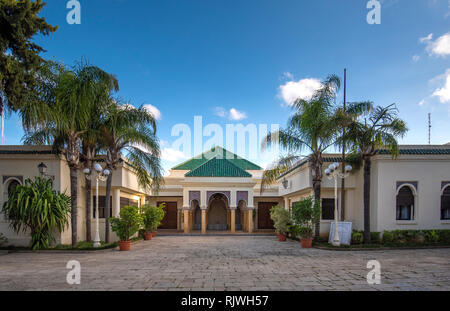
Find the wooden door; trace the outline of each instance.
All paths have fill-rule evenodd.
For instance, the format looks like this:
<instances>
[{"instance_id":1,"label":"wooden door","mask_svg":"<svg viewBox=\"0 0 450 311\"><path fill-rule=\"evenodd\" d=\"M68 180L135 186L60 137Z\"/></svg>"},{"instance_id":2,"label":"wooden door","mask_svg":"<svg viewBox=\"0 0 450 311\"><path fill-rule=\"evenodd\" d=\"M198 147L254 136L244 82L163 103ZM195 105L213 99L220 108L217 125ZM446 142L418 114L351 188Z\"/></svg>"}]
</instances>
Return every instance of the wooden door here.
<instances>
[{"instance_id":1,"label":"wooden door","mask_svg":"<svg viewBox=\"0 0 450 311\"><path fill-rule=\"evenodd\" d=\"M270 217L270 210L272 207L277 205L279 203L273 202L259 202L258 205L258 229L274 229L272 220Z\"/></svg>"},{"instance_id":2,"label":"wooden door","mask_svg":"<svg viewBox=\"0 0 450 311\"><path fill-rule=\"evenodd\" d=\"M164 203L165 203L164 212L165 210L165 215L159 228L162 229L177 229L177 202L158 202L157 205L159 206Z\"/></svg>"}]
</instances>

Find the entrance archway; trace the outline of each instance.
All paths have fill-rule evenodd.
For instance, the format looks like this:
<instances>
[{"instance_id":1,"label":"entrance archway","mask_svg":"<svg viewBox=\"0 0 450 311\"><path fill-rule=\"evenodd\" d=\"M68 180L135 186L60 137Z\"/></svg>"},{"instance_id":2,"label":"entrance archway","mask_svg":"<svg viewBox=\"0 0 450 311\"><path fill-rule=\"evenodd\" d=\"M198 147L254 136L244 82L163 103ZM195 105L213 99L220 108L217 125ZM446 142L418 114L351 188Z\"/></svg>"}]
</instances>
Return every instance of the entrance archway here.
<instances>
[{"instance_id":1,"label":"entrance archway","mask_svg":"<svg viewBox=\"0 0 450 311\"><path fill-rule=\"evenodd\" d=\"M208 207L207 220L207 229L210 230L223 231L228 230L227 212L228 208L227 203L227 198L222 194L217 193L213 195L210 199Z\"/></svg>"}]
</instances>

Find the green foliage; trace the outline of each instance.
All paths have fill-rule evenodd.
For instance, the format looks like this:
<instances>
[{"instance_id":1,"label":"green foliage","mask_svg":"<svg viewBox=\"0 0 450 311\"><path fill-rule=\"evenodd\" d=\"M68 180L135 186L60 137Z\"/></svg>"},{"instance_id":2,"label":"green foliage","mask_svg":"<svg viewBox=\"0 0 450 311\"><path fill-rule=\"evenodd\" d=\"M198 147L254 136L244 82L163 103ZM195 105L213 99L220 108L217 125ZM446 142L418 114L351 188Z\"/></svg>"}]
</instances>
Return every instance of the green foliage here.
<instances>
[{"instance_id":1,"label":"green foliage","mask_svg":"<svg viewBox=\"0 0 450 311\"><path fill-rule=\"evenodd\" d=\"M437 231L433 230L429 231L428 230L425 234L427 241L431 243L435 243L439 242L439 235Z\"/></svg>"},{"instance_id":2,"label":"green foliage","mask_svg":"<svg viewBox=\"0 0 450 311\"><path fill-rule=\"evenodd\" d=\"M382 243L384 244L388 244L393 242L394 240L394 234L392 232L388 231L384 231L383 234L382 239Z\"/></svg>"},{"instance_id":3,"label":"green foliage","mask_svg":"<svg viewBox=\"0 0 450 311\"><path fill-rule=\"evenodd\" d=\"M311 238L312 236L314 225L320 219L321 209L320 202L316 200L315 201L313 197L309 197L293 204L292 209L292 217L293 225L298 228L294 230L303 238Z\"/></svg>"},{"instance_id":4,"label":"green foliage","mask_svg":"<svg viewBox=\"0 0 450 311\"><path fill-rule=\"evenodd\" d=\"M371 239L371 243L380 243L381 241L380 232L371 232L370 235Z\"/></svg>"},{"instance_id":5,"label":"green foliage","mask_svg":"<svg viewBox=\"0 0 450 311\"><path fill-rule=\"evenodd\" d=\"M33 41L33 37L38 34L46 36L57 30L57 27L47 24L44 18L38 16L45 4L40 0L35 1L27 0L2 0L0 3L0 115L5 106L15 111L21 107L23 103L33 97L33 93L36 89L36 76L44 60L38 55L45 50ZM1 94L5 96L7 102L3 102Z\"/></svg>"},{"instance_id":6,"label":"green foliage","mask_svg":"<svg viewBox=\"0 0 450 311\"><path fill-rule=\"evenodd\" d=\"M1 233L0 234L0 247L8 243L8 239Z\"/></svg>"},{"instance_id":7,"label":"green foliage","mask_svg":"<svg viewBox=\"0 0 450 311\"><path fill-rule=\"evenodd\" d=\"M361 232L357 231L353 231L352 234L352 236L351 240L352 244L359 244L363 243L363 234Z\"/></svg>"},{"instance_id":8,"label":"green foliage","mask_svg":"<svg viewBox=\"0 0 450 311\"><path fill-rule=\"evenodd\" d=\"M142 217L137 207L133 206L126 206L121 209L120 214L120 218L116 218L114 217L110 218L112 231L116 232L121 241L129 241L132 236L139 231L142 225Z\"/></svg>"},{"instance_id":9,"label":"green foliage","mask_svg":"<svg viewBox=\"0 0 450 311\"><path fill-rule=\"evenodd\" d=\"M145 232L151 232L156 230L160 225L162 220L163 220L165 213L164 209L164 204L161 205L157 207L156 206L144 205L142 208L142 212L143 224Z\"/></svg>"},{"instance_id":10,"label":"green foliage","mask_svg":"<svg viewBox=\"0 0 450 311\"><path fill-rule=\"evenodd\" d=\"M270 218L273 220L275 228L277 233L282 234L286 234L289 232L290 226L290 218L289 211L285 209L278 205L273 207L272 207L270 211Z\"/></svg>"},{"instance_id":11,"label":"green foliage","mask_svg":"<svg viewBox=\"0 0 450 311\"><path fill-rule=\"evenodd\" d=\"M52 189L52 181L41 177L36 177L34 181L28 178L23 186L18 185L3 206L2 211L9 219L10 225L16 233L29 231L31 234L31 247L33 250L47 248L54 241L53 232L56 228L57 232L62 232L67 225L70 208L70 198L64 194L62 194Z\"/></svg>"}]
</instances>

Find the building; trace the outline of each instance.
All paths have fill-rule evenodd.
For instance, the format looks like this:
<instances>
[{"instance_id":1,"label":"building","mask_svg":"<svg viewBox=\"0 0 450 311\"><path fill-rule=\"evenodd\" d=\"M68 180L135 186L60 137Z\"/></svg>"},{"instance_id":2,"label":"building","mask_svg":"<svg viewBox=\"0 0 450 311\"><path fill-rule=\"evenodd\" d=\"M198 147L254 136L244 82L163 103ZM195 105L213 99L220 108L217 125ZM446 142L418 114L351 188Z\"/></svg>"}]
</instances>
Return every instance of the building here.
<instances>
[{"instance_id":1,"label":"building","mask_svg":"<svg viewBox=\"0 0 450 311\"><path fill-rule=\"evenodd\" d=\"M171 169L158 195L148 193L139 187L136 177L124 158L118 169L113 173L111 215L118 216L121 207L127 205L158 204L165 203L166 215L160 229L187 233L191 232L206 233L211 231L250 232L273 230L273 224L270 218L270 208L277 204L289 208L302 198L313 195L312 182L308 161L302 161L290 171L279 177L275 184L261 191L263 168L220 147L216 147ZM382 151L372 158L371 179L371 229L376 232L399 229L450 229L450 144L444 145L405 145L400 147L400 156L395 160L388 152ZM0 151L1 202L7 201L8 193L15 185L24 183L24 179L39 175L38 165L43 162L47 167L47 174L54 179L54 189L70 194L69 170L65 161L51 153L51 148L46 146L1 146ZM346 180L345 198L346 204L340 210L341 220L352 221L354 229L363 230L363 171L355 168ZM322 183L322 208L321 235L327 235L334 216L334 182L324 177ZM80 172L78 190L79 194L78 229L80 241L85 239L85 228L86 202L83 173ZM0 217L0 230L9 240L11 244L22 245L29 243L27 235L16 235L9 229L7 219ZM99 183L99 212L101 237L104 233L105 184ZM70 228L56 237L57 243L70 244ZM325 154L324 170L330 163L341 161L341 156L336 154ZM95 209L95 198L91 197L91 207Z\"/></svg>"}]
</instances>

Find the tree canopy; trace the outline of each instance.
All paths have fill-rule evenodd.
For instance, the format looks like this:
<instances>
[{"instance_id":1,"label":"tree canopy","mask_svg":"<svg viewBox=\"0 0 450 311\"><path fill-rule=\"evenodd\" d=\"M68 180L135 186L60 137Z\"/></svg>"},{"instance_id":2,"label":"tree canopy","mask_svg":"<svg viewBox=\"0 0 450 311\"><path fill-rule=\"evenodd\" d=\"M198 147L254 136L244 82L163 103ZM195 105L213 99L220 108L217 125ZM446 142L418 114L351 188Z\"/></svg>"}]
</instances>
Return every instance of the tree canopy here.
<instances>
[{"instance_id":1,"label":"tree canopy","mask_svg":"<svg viewBox=\"0 0 450 311\"><path fill-rule=\"evenodd\" d=\"M32 94L36 87L36 76L41 67L46 61L40 57L40 53L45 51L42 47L33 42L32 39L37 33L46 36L57 30L57 26L53 26L47 23L45 19L37 16L45 5L41 0L32 1L30 0L0 0L0 114L6 108L16 111L20 108L21 104L33 98Z\"/></svg>"}]
</instances>

